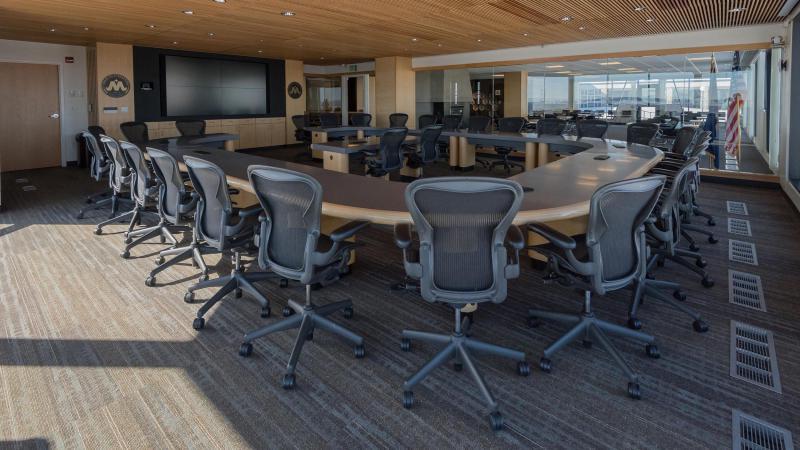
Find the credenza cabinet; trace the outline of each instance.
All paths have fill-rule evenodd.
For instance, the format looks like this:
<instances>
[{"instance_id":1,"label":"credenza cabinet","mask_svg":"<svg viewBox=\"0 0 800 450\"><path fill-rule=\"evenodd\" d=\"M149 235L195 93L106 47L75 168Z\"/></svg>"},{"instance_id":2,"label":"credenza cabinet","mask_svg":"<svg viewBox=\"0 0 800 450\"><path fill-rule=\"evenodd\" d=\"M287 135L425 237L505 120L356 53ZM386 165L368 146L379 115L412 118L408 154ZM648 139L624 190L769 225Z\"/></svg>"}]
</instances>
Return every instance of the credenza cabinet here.
<instances>
[{"instance_id":1,"label":"credenza cabinet","mask_svg":"<svg viewBox=\"0 0 800 450\"><path fill-rule=\"evenodd\" d=\"M229 133L239 135L239 140L235 142L235 149L242 149L283 145L287 145L286 130L286 119L282 117L266 117L262 118L206 120L206 133ZM158 122L147 122L150 139L155 139L178 136L179 134L174 121L160 121Z\"/></svg>"}]
</instances>

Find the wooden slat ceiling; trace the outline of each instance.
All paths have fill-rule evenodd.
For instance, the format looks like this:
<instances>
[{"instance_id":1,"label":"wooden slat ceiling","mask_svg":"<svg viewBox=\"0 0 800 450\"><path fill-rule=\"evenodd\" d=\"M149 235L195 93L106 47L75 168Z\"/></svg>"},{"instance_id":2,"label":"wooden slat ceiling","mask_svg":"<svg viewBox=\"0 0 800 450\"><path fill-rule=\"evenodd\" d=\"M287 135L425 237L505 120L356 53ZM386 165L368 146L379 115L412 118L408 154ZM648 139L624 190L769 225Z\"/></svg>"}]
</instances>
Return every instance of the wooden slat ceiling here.
<instances>
[{"instance_id":1,"label":"wooden slat ceiling","mask_svg":"<svg viewBox=\"0 0 800 450\"><path fill-rule=\"evenodd\" d=\"M379 0L228 0L224 3L205 0L3 0L0 4L0 38L83 45L106 42L262 57L301 59L308 63L325 64L365 61L376 57L397 55L420 56L694 30L759 24L779 21L778 12L785 0ZM294 11L295 17L283 17L281 11ZM183 14L183 10L193 10L193 15ZM735 8L745 8L739 12L730 12Z\"/></svg>"}]
</instances>

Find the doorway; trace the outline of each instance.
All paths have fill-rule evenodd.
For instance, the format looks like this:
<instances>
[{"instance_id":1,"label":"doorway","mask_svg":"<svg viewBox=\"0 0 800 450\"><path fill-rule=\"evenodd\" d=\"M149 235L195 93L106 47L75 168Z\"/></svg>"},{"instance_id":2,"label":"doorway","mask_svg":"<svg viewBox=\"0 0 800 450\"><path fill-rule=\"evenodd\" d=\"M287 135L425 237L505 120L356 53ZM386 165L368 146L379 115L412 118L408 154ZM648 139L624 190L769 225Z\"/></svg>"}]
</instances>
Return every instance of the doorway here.
<instances>
[{"instance_id":1,"label":"doorway","mask_svg":"<svg viewBox=\"0 0 800 450\"><path fill-rule=\"evenodd\" d=\"M4 140L0 160L0 172L61 166L61 144L59 86L59 69L58 65L18 63L0 63L0 106L0 134Z\"/></svg>"},{"instance_id":2,"label":"doorway","mask_svg":"<svg viewBox=\"0 0 800 450\"><path fill-rule=\"evenodd\" d=\"M356 113L371 113L370 92L370 77L367 73L357 75L346 75L342 76L342 101L343 105L342 118L342 124L349 124L351 114ZM373 116L373 123L375 119Z\"/></svg>"}]
</instances>

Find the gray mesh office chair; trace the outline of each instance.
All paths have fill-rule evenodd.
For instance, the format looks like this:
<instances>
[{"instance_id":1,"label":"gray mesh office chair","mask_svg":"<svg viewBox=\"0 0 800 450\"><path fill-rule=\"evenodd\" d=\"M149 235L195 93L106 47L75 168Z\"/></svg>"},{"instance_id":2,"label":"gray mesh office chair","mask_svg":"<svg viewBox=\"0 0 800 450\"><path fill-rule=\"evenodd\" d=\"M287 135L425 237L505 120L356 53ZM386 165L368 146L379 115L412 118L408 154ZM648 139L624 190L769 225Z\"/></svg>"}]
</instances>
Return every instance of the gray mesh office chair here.
<instances>
[{"instance_id":1,"label":"gray mesh office chair","mask_svg":"<svg viewBox=\"0 0 800 450\"><path fill-rule=\"evenodd\" d=\"M635 122L627 126L627 142L636 144L649 145L659 131L659 125L655 123Z\"/></svg>"},{"instance_id":2,"label":"gray mesh office chair","mask_svg":"<svg viewBox=\"0 0 800 450\"><path fill-rule=\"evenodd\" d=\"M120 129L128 141L138 145L145 145L150 139L147 125L143 122L130 121L120 124Z\"/></svg>"},{"instance_id":3,"label":"gray mesh office chair","mask_svg":"<svg viewBox=\"0 0 800 450\"><path fill-rule=\"evenodd\" d=\"M585 138L597 138L604 139L606 135L608 127L609 126L607 121L596 119L583 119L576 122L577 135L578 139Z\"/></svg>"},{"instance_id":4,"label":"gray mesh office chair","mask_svg":"<svg viewBox=\"0 0 800 450\"><path fill-rule=\"evenodd\" d=\"M439 159L439 154L438 141L442 131L442 125L436 126L429 126L423 130L418 143L408 144L405 147L408 152L408 166L412 168L422 168L428 165L433 164Z\"/></svg>"},{"instance_id":5,"label":"gray mesh office chair","mask_svg":"<svg viewBox=\"0 0 800 450\"><path fill-rule=\"evenodd\" d=\"M442 126L443 124L443 131L448 131L450 132L459 130L461 126L462 116L458 115L446 115L443 119ZM449 158L449 141L447 142L440 142L439 144L440 156L444 157Z\"/></svg>"},{"instance_id":6,"label":"gray mesh office chair","mask_svg":"<svg viewBox=\"0 0 800 450\"><path fill-rule=\"evenodd\" d=\"M555 118L546 118L542 119L539 119L536 125L536 131L537 135L548 135L559 136L563 134L566 128L567 122L563 120Z\"/></svg>"},{"instance_id":7,"label":"gray mesh office chair","mask_svg":"<svg viewBox=\"0 0 800 450\"><path fill-rule=\"evenodd\" d=\"M405 127L408 120L408 114L402 113L392 113L389 117L389 126L392 128L396 128Z\"/></svg>"},{"instance_id":8,"label":"gray mesh office chair","mask_svg":"<svg viewBox=\"0 0 800 450\"><path fill-rule=\"evenodd\" d=\"M181 136L200 136L205 134L206 126L205 120L176 120L175 124Z\"/></svg>"},{"instance_id":9,"label":"gray mesh office chair","mask_svg":"<svg viewBox=\"0 0 800 450\"><path fill-rule=\"evenodd\" d=\"M509 159L511 152L515 151L512 147L495 146L495 151L501 158L500 160L492 162L489 166L490 170L498 166L502 166L505 170L507 174L510 174L512 168L517 167L524 170L524 165ZM520 133L523 127L528 122L523 117L507 117L499 119L498 124L498 131L508 133Z\"/></svg>"},{"instance_id":10,"label":"gray mesh office chair","mask_svg":"<svg viewBox=\"0 0 800 450\"><path fill-rule=\"evenodd\" d=\"M552 366L551 357L569 343L582 337L587 348L595 340L611 355L628 379L628 395L636 399L641 397L639 379L608 338L608 334L634 340L646 344L645 349L648 356L658 359L659 353L653 336L626 328L600 319L595 316L591 303L592 293L601 295L645 282L647 271L647 248L644 225L654 208L664 185L665 177L655 176L621 181L603 186L596 190L591 199L586 238L580 242L543 224L529 224L529 230L547 239L550 244L534 248L548 257L548 273L546 280L559 281L564 285L584 291L584 305L580 315L567 314L533 309L529 311L528 325L537 326L542 318L573 326L570 330L544 350L539 369L550 373Z\"/></svg>"},{"instance_id":11,"label":"gray mesh office chair","mask_svg":"<svg viewBox=\"0 0 800 450\"><path fill-rule=\"evenodd\" d=\"M108 176L111 170L112 163L101 148L97 137L90 131L84 131L80 134L90 154L90 161L89 166L91 178L97 181L101 181ZM103 208L107 205L111 206L113 190L109 187L101 192L88 196L85 202L91 205L81 209L77 215L77 219L82 219L86 212Z\"/></svg>"},{"instance_id":12,"label":"gray mesh office chair","mask_svg":"<svg viewBox=\"0 0 800 450\"><path fill-rule=\"evenodd\" d=\"M371 115L367 113L351 113L350 116L350 123L352 126L363 127L369 127L372 119Z\"/></svg>"},{"instance_id":13,"label":"gray mesh office chair","mask_svg":"<svg viewBox=\"0 0 800 450\"><path fill-rule=\"evenodd\" d=\"M669 149L671 153L688 156L688 154L692 149L699 135L697 127L682 127L676 134L676 138L671 148Z\"/></svg>"},{"instance_id":14,"label":"gray mesh office chair","mask_svg":"<svg viewBox=\"0 0 800 450\"><path fill-rule=\"evenodd\" d=\"M434 115L430 114L424 114L419 116L418 121L418 129L425 129L425 128L436 124L436 119Z\"/></svg>"},{"instance_id":15,"label":"gray mesh office chair","mask_svg":"<svg viewBox=\"0 0 800 450\"><path fill-rule=\"evenodd\" d=\"M335 113L320 113L319 117L320 121L320 126L323 128L335 128L339 126L339 115Z\"/></svg>"},{"instance_id":16,"label":"gray mesh office chair","mask_svg":"<svg viewBox=\"0 0 800 450\"><path fill-rule=\"evenodd\" d=\"M445 346L439 353L403 384L403 406L411 408L414 402L413 388L439 366L451 360L455 361L456 369L466 366L490 410L490 422L493 429L503 428L503 419L497 403L473 362L472 352L482 353L516 360L518 373L525 376L530 374L530 367L523 352L479 341L467 336L462 328L461 308L470 303L503 302L507 295L507 280L517 278L519 274L518 251L525 247L521 231L511 223L520 207L523 194L522 187L515 181L472 177L458 178L434 178L415 181L408 186L405 195L406 204L411 214L418 239L418 251L415 247L410 224L395 225L395 242L402 249L406 276L419 281L421 296L427 301L447 304L453 307L455 316L454 332L450 335L404 330L401 348L405 351L410 351L412 339Z\"/></svg>"},{"instance_id":17,"label":"gray mesh office chair","mask_svg":"<svg viewBox=\"0 0 800 450\"><path fill-rule=\"evenodd\" d=\"M343 311L346 318L353 316L352 304L349 300L318 306L311 301L311 285L317 283L324 285L334 282L347 270L350 253L357 244L345 241L367 226L370 222L356 221L344 225L327 236L320 233L323 190L318 181L306 174L278 168L254 165L248 168L248 177L263 210L258 241L258 262L261 267L287 279L298 281L305 286L305 305L289 300L284 312L286 319L245 334L239 353L243 357L251 356L253 349L252 341L269 334L294 328L299 328L281 385L287 390L296 386L295 369L305 342L312 339L315 328L323 329L345 339L354 345L355 358L364 358L365 350L362 338L326 317L337 311Z\"/></svg>"},{"instance_id":18,"label":"gray mesh office chair","mask_svg":"<svg viewBox=\"0 0 800 450\"><path fill-rule=\"evenodd\" d=\"M195 291L213 287L221 287L198 311L193 323L193 329L199 330L205 327L205 314L229 293L233 291L236 298L240 298L243 291L251 295L261 306L261 317L270 317L269 301L251 284L275 276L267 272L244 272L241 262L241 253L253 247L258 215L262 209L257 205L242 209L234 208L230 198L225 174L216 164L200 159L184 155L184 161L194 188L199 197L195 214L195 231L199 239L205 243L200 252L233 253L234 266L230 274L211 280L205 280L189 287L184 299L188 304L194 301Z\"/></svg>"},{"instance_id":19,"label":"gray mesh office chair","mask_svg":"<svg viewBox=\"0 0 800 450\"><path fill-rule=\"evenodd\" d=\"M405 128L394 128L388 130L381 136L379 149L377 155L365 158L367 166L367 175L375 177L382 177L394 172L399 171L402 167L403 160L402 151L405 140L408 130Z\"/></svg>"},{"instance_id":20,"label":"gray mesh office chair","mask_svg":"<svg viewBox=\"0 0 800 450\"><path fill-rule=\"evenodd\" d=\"M112 163L109 175L109 182L112 190L111 203L111 217L105 221L98 224L95 229L94 233L98 235L102 234L102 230L105 226L119 221L133 215L133 210L129 211L117 216L116 214L121 203L125 204L132 203L131 195L130 191L133 178L131 169L119 145L118 141L110 137L103 135L101 138L101 143L107 151Z\"/></svg>"}]
</instances>

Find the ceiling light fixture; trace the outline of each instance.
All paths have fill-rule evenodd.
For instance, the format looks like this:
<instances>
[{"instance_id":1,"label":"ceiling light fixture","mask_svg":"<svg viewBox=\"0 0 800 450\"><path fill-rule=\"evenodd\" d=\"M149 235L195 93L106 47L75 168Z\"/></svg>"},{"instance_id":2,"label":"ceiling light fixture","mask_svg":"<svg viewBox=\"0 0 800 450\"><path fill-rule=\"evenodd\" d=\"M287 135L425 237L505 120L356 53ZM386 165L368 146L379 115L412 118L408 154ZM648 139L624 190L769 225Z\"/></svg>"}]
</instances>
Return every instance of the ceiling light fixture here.
<instances>
[{"instance_id":1,"label":"ceiling light fixture","mask_svg":"<svg viewBox=\"0 0 800 450\"><path fill-rule=\"evenodd\" d=\"M257 53L261 54L262 52L263 54L263 50L258 50Z\"/></svg>"},{"instance_id":2,"label":"ceiling light fixture","mask_svg":"<svg viewBox=\"0 0 800 450\"><path fill-rule=\"evenodd\" d=\"M48 30L51 32L55 32L57 30L53 27L52 27Z\"/></svg>"},{"instance_id":3,"label":"ceiling light fixture","mask_svg":"<svg viewBox=\"0 0 800 450\"><path fill-rule=\"evenodd\" d=\"M634 8L634 11L639 12L645 11L646 7L645 5L639 5Z\"/></svg>"},{"instance_id":4,"label":"ceiling light fixture","mask_svg":"<svg viewBox=\"0 0 800 450\"><path fill-rule=\"evenodd\" d=\"M324 60L325 58L326 57L322 56L321 55L320 60Z\"/></svg>"},{"instance_id":5,"label":"ceiling light fixture","mask_svg":"<svg viewBox=\"0 0 800 450\"><path fill-rule=\"evenodd\" d=\"M523 36L527 37L529 35L526 31L524 34L523 32Z\"/></svg>"},{"instance_id":6,"label":"ceiling light fixture","mask_svg":"<svg viewBox=\"0 0 800 450\"><path fill-rule=\"evenodd\" d=\"M209 32L208 35L210 37L214 37L215 35L215 33L211 32Z\"/></svg>"},{"instance_id":7,"label":"ceiling light fixture","mask_svg":"<svg viewBox=\"0 0 800 450\"><path fill-rule=\"evenodd\" d=\"M655 19L651 17L650 17L646 19L646 22L651 23L655 21Z\"/></svg>"},{"instance_id":8,"label":"ceiling light fixture","mask_svg":"<svg viewBox=\"0 0 800 450\"><path fill-rule=\"evenodd\" d=\"M156 25L152 24L147 24L145 25L147 28L154 29L156 28Z\"/></svg>"},{"instance_id":9,"label":"ceiling light fixture","mask_svg":"<svg viewBox=\"0 0 800 450\"><path fill-rule=\"evenodd\" d=\"M477 43L478 41L479 43L482 42L482 39L477 39Z\"/></svg>"},{"instance_id":10,"label":"ceiling light fixture","mask_svg":"<svg viewBox=\"0 0 800 450\"><path fill-rule=\"evenodd\" d=\"M557 72L553 72L556 74L569 74L572 72L568 71L561 71Z\"/></svg>"},{"instance_id":11,"label":"ceiling light fixture","mask_svg":"<svg viewBox=\"0 0 800 450\"><path fill-rule=\"evenodd\" d=\"M85 31L89 31L91 29L88 27L83 27L84 32Z\"/></svg>"},{"instance_id":12,"label":"ceiling light fixture","mask_svg":"<svg viewBox=\"0 0 800 450\"><path fill-rule=\"evenodd\" d=\"M177 41L173 41L172 44L174 45L178 45L178 42Z\"/></svg>"},{"instance_id":13,"label":"ceiling light fixture","mask_svg":"<svg viewBox=\"0 0 800 450\"><path fill-rule=\"evenodd\" d=\"M216 3L222 4L226 3L226 0L211 0Z\"/></svg>"},{"instance_id":14,"label":"ceiling light fixture","mask_svg":"<svg viewBox=\"0 0 800 450\"><path fill-rule=\"evenodd\" d=\"M738 13L742 12L746 10L746 9L747 8L739 6L741 7L735 7L729 10L730 13Z\"/></svg>"},{"instance_id":15,"label":"ceiling light fixture","mask_svg":"<svg viewBox=\"0 0 800 450\"><path fill-rule=\"evenodd\" d=\"M688 58L689 61L707 61L712 59L712 57L710 56L706 56L702 57L696 57Z\"/></svg>"},{"instance_id":16,"label":"ceiling light fixture","mask_svg":"<svg viewBox=\"0 0 800 450\"><path fill-rule=\"evenodd\" d=\"M573 20L573 17L571 16L563 16L561 19L562 22L569 22Z\"/></svg>"},{"instance_id":17,"label":"ceiling light fixture","mask_svg":"<svg viewBox=\"0 0 800 450\"><path fill-rule=\"evenodd\" d=\"M296 13L292 11L283 11L282 10L281 15L287 17L291 17L296 15Z\"/></svg>"},{"instance_id":18,"label":"ceiling light fixture","mask_svg":"<svg viewBox=\"0 0 800 450\"><path fill-rule=\"evenodd\" d=\"M193 15L194 14L193 10L182 10L183 14L189 15Z\"/></svg>"},{"instance_id":19,"label":"ceiling light fixture","mask_svg":"<svg viewBox=\"0 0 800 450\"><path fill-rule=\"evenodd\" d=\"M580 26L579 29L581 31L583 31L587 28L584 26Z\"/></svg>"},{"instance_id":20,"label":"ceiling light fixture","mask_svg":"<svg viewBox=\"0 0 800 450\"><path fill-rule=\"evenodd\" d=\"M549 69L561 68L565 67L562 65L547 65L549 66L544 66Z\"/></svg>"},{"instance_id":21,"label":"ceiling light fixture","mask_svg":"<svg viewBox=\"0 0 800 450\"><path fill-rule=\"evenodd\" d=\"M617 61L609 61L605 62L597 63L600 65L606 66L611 65L618 65L622 64L621 62Z\"/></svg>"},{"instance_id":22,"label":"ceiling light fixture","mask_svg":"<svg viewBox=\"0 0 800 450\"><path fill-rule=\"evenodd\" d=\"M417 42L419 40L416 38L411 38L412 43L413 42Z\"/></svg>"},{"instance_id":23,"label":"ceiling light fixture","mask_svg":"<svg viewBox=\"0 0 800 450\"><path fill-rule=\"evenodd\" d=\"M440 43L436 45L438 46L436 47L442 47L442 44Z\"/></svg>"}]
</instances>

